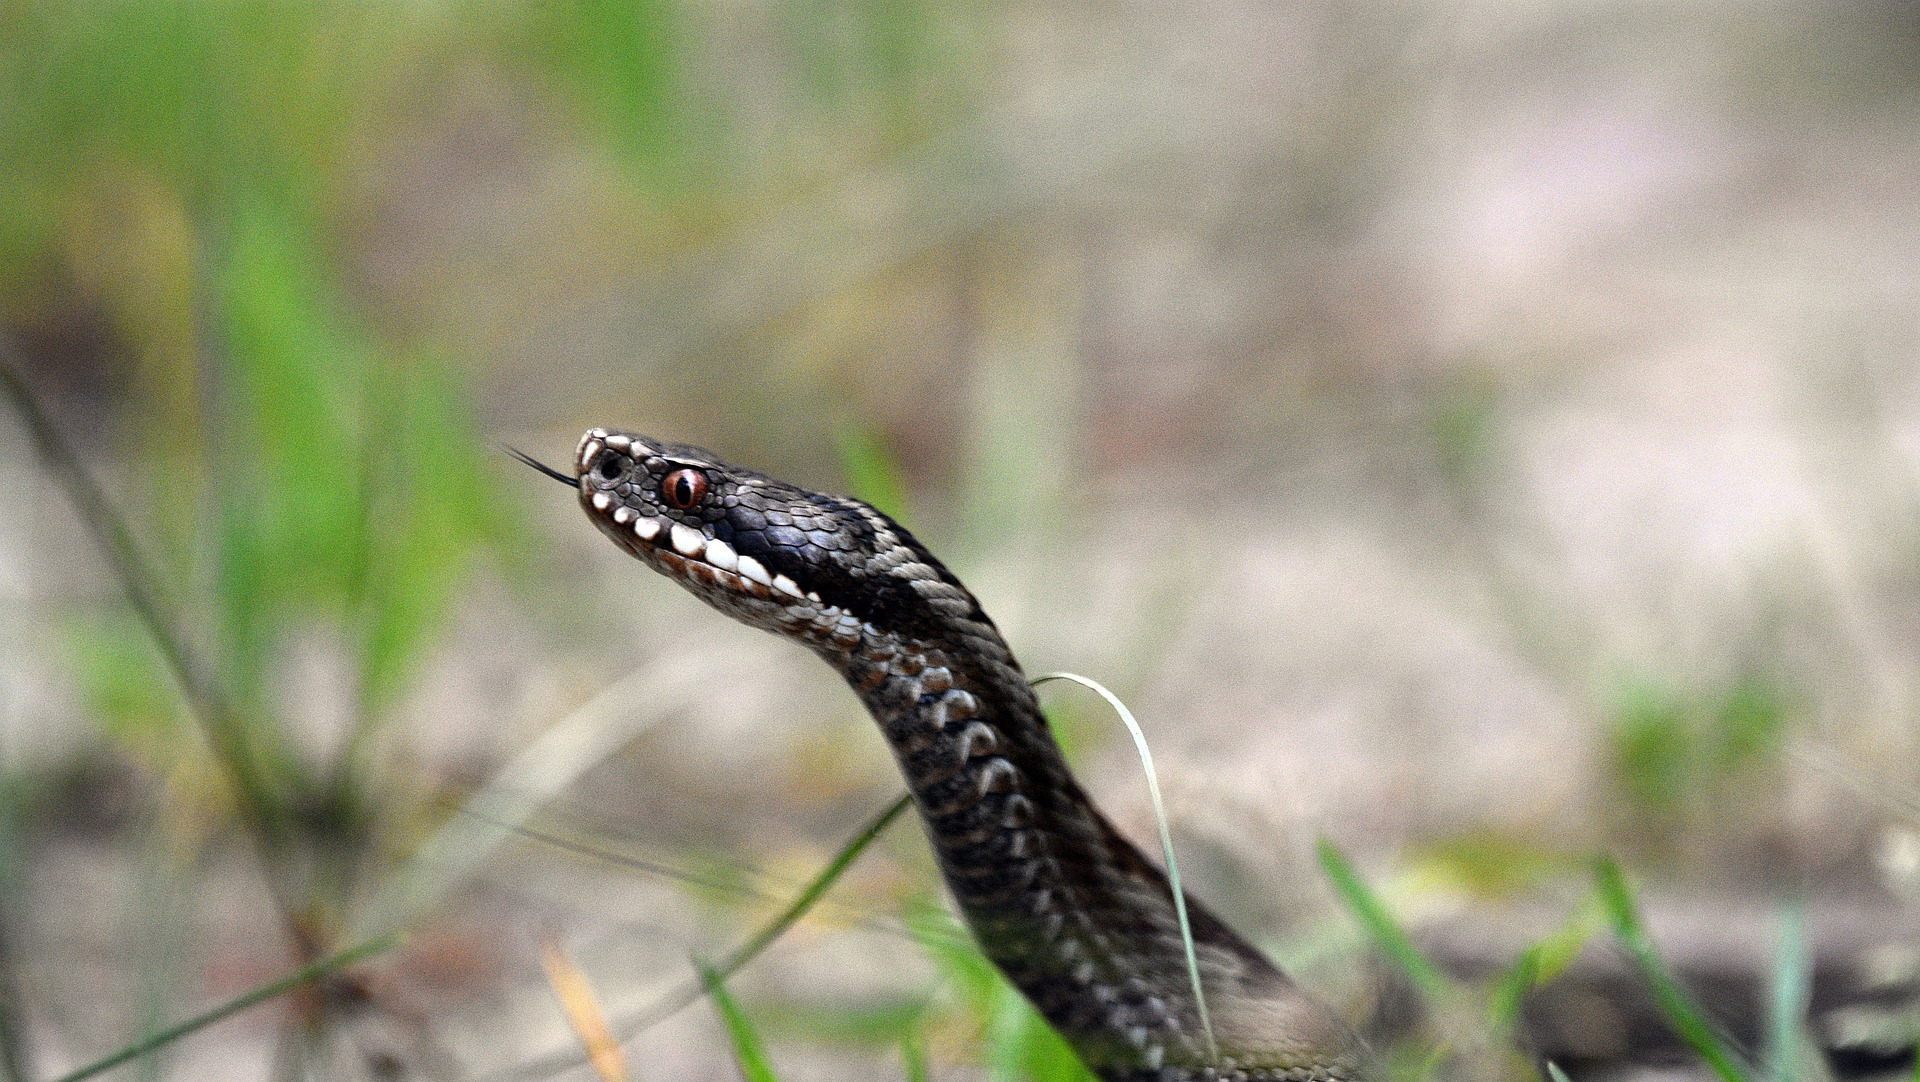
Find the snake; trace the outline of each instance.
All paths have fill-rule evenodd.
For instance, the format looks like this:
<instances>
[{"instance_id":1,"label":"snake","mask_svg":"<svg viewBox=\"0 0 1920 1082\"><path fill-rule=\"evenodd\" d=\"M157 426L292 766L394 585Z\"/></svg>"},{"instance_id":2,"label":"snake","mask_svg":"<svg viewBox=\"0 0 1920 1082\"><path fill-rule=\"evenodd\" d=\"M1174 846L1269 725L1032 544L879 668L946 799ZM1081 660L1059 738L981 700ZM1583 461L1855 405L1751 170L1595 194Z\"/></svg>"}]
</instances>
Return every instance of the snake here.
<instances>
[{"instance_id":1,"label":"snake","mask_svg":"<svg viewBox=\"0 0 1920 1082\"><path fill-rule=\"evenodd\" d=\"M577 445L571 476L521 455L523 461L574 487L590 521L618 546L732 618L792 640L827 661L855 692L890 744L952 900L984 954L1103 1082L1362 1082L1369 1077L1367 1048L1336 1012L1311 995L1197 900L1184 897L1198 978L1194 981L1169 880L1093 804L1072 773L1011 648L971 592L905 528L866 502L811 491L728 463L699 448L595 427Z\"/></svg>"}]
</instances>

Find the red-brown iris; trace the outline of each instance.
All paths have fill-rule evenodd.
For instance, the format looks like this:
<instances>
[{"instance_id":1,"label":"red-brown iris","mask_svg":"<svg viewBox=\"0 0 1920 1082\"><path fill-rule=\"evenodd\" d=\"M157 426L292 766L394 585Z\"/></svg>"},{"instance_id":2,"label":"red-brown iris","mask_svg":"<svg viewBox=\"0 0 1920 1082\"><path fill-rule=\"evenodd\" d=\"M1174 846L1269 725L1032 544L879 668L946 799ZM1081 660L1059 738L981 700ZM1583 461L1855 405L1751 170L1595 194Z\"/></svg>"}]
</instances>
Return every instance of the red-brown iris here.
<instances>
[{"instance_id":1,"label":"red-brown iris","mask_svg":"<svg viewBox=\"0 0 1920 1082\"><path fill-rule=\"evenodd\" d=\"M699 503L708 490L708 480L703 472L690 468L682 468L667 474L660 483L660 497L668 506L680 510L687 510Z\"/></svg>"}]
</instances>

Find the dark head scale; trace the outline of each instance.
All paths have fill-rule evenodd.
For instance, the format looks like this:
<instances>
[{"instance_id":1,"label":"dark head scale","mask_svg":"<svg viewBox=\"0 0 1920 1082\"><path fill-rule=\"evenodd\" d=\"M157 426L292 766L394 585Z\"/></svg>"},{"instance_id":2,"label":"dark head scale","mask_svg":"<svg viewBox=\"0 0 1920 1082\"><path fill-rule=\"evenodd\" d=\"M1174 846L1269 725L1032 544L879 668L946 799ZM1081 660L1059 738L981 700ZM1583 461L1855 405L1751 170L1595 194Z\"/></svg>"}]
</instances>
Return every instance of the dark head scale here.
<instances>
[{"instance_id":1,"label":"dark head scale","mask_svg":"<svg viewBox=\"0 0 1920 1082\"><path fill-rule=\"evenodd\" d=\"M876 625L909 630L952 617L984 619L970 595L905 530L866 503L809 491L721 461L703 449L595 428L581 439L573 466L582 506L600 529L623 548L729 614L760 627L797 637L827 652L852 649Z\"/></svg>"}]
</instances>

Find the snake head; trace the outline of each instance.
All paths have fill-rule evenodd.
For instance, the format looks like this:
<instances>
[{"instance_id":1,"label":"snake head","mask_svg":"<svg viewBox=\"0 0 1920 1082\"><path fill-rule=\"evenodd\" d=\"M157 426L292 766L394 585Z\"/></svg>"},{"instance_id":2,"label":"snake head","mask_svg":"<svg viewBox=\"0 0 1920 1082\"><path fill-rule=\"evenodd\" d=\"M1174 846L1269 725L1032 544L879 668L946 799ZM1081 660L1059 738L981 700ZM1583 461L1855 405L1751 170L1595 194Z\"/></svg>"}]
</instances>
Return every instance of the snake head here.
<instances>
[{"instance_id":1,"label":"snake head","mask_svg":"<svg viewBox=\"0 0 1920 1082\"><path fill-rule=\"evenodd\" d=\"M622 548L738 620L795 637L827 652L846 652L877 635L876 626L909 633L930 621L953 617L984 619L970 593L902 528L866 503L806 490L724 462L702 449L596 427L583 436L573 462L582 506L598 528Z\"/></svg>"}]
</instances>

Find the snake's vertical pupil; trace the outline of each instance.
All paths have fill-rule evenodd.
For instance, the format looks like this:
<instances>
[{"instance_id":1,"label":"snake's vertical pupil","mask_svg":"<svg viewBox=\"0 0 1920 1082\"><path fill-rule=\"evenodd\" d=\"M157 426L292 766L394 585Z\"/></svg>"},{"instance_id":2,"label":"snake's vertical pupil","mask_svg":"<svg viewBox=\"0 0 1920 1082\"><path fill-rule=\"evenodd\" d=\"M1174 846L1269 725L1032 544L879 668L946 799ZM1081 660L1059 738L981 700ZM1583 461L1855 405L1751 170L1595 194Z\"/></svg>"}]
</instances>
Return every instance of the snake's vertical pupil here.
<instances>
[{"instance_id":1,"label":"snake's vertical pupil","mask_svg":"<svg viewBox=\"0 0 1920 1082\"><path fill-rule=\"evenodd\" d=\"M662 479L660 492L663 500L675 509L684 510L689 509L699 502L708 489L707 479L701 471L689 468L684 468L673 472Z\"/></svg>"}]
</instances>

